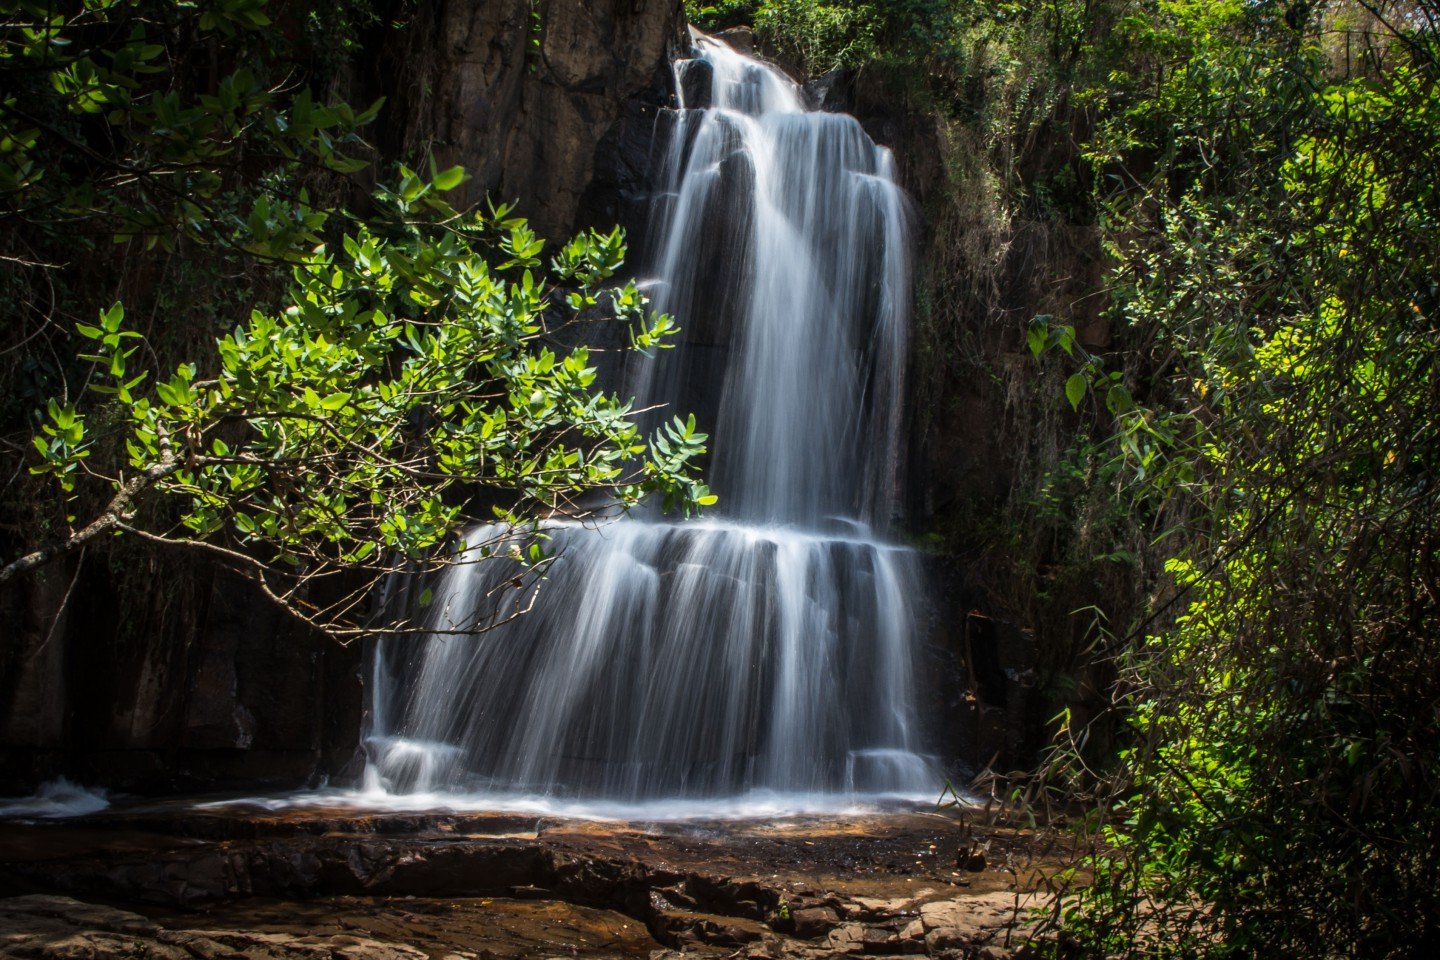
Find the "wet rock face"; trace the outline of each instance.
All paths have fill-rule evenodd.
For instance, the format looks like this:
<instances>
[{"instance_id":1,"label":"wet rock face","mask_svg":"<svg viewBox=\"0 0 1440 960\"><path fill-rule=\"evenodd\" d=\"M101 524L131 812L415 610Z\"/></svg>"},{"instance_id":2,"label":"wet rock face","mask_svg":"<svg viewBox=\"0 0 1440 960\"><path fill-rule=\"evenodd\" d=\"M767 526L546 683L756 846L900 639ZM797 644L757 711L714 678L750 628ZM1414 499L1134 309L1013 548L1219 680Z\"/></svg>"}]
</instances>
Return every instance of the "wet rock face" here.
<instances>
[{"instance_id":1,"label":"wet rock face","mask_svg":"<svg viewBox=\"0 0 1440 960\"><path fill-rule=\"evenodd\" d=\"M400 154L409 155L431 149L442 164L461 163L475 177L458 192L461 203L490 198L519 202L518 214L528 217L541 236L560 237L574 229L582 200L595 178L598 150L632 97L649 88L687 41L680 0L540 0L447 0L422 6L405 54L418 66L419 76L397 89L393 117L405 118Z\"/></svg>"},{"instance_id":2,"label":"wet rock face","mask_svg":"<svg viewBox=\"0 0 1440 960\"><path fill-rule=\"evenodd\" d=\"M23 895L0 903L0 959L61 960L108 957L211 958L217 943L252 958L370 960L409 960L415 947L428 956L643 956L667 948L687 955L776 960L846 956L1010 956L1027 938L1029 895L1061 863L1043 859L1036 839L1013 833L986 835L996 866L967 874L950 868L974 833L962 819L922 814L850 819L795 819L753 824L700 823L649 827L491 815L363 816L317 813L253 817L151 810L94 816L65 826L0 825L0 895ZM84 901L124 902L144 916L92 906ZM35 889L61 890L77 899L24 896Z\"/></svg>"}]
</instances>

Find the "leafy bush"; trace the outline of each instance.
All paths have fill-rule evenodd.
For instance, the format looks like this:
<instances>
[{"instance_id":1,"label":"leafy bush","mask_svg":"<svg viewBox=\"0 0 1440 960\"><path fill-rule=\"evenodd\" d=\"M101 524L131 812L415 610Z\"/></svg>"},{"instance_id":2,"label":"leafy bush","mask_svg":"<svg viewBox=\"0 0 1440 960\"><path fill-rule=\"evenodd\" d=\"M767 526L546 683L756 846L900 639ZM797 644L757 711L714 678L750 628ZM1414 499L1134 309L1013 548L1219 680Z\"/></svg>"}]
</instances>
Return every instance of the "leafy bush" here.
<instances>
[{"instance_id":1,"label":"leafy bush","mask_svg":"<svg viewBox=\"0 0 1440 960\"><path fill-rule=\"evenodd\" d=\"M1440 597L1433 585L1440 558L1439 411L1440 297L1432 265L1440 260L1440 199L1434 188L1440 138L1440 48L1432 31L1375 20L1361 70L1325 57L1327 22L1303 6L1176 4L1126 24L1140 61L1159 65L1159 74L1112 82L1109 118L1091 147L1122 189L1109 198L1115 305L1149 371L1147 404L1120 409L1114 454L1131 466L1126 495L1165 535L1171 581L1120 657L1114 712L1128 727L1127 745L1102 782L1094 885L1072 903L1069 932L1094 956L1420 956L1440 938L1440 867L1430 853L1440 839ZM1103 364L1092 364L1081 386L1109 387Z\"/></svg>"},{"instance_id":2,"label":"leafy bush","mask_svg":"<svg viewBox=\"0 0 1440 960\"><path fill-rule=\"evenodd\" d=\"M794 58L816 74L844 67L855 67L875 57L878 28L876 9L872 4L837 4L819 3L812 0L768 0L756 11L754 23L757 33L784 54Z\"/></svg>"},{"instance_id":3,"label":"leafy bush","mask_svg":"<svg viewBox=\"0 0 1440 960\"><path fill-rule=\"evenodd\" d=\"M703 0L686 0L685 7L689 21L698 27L708 30L718 30L751 23L759 3L755 0L717 0L710 2Z\"/></svg>"}]
</instances>

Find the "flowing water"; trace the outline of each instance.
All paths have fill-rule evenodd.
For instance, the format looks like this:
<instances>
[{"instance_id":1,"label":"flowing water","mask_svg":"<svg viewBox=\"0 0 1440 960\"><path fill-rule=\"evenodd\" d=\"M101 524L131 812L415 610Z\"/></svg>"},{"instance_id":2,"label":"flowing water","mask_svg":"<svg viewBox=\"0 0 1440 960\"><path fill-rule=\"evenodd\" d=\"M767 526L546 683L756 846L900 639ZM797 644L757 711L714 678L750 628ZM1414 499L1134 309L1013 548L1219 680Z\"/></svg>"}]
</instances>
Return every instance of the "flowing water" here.
<instances>
[{"instance_id":1,"label":"flowing water","mask_svg":"<svg viewBox=\"0 0 1440 960\"><path fill-rule=\"evenodd\" d=\"M374 675L366 789L401 803L470 796L493 805L765 811L841 806L869 796L934 795L938 782L920 743L915 705L916 571L912 554L885 539L896 492L910 272L905 204L888 151L874 145L852 116L807 110L802 91L776 71L703 37L692 58L675 65L680 108L666 117L670 133L654 207L648 290L655 308L677 316L687 342L630 370L628 387L645 403L698 412L712 435L709 474L722 503L697 522L640 513L599 527L557 523L546 528L558 553L530 613L478 638L442 633L473 618L517 571L495 560L452 568L434 588L427 640L380 643ZM503 530L476 530L471 541L505 537Z\"/></svg>"}]
</instances>

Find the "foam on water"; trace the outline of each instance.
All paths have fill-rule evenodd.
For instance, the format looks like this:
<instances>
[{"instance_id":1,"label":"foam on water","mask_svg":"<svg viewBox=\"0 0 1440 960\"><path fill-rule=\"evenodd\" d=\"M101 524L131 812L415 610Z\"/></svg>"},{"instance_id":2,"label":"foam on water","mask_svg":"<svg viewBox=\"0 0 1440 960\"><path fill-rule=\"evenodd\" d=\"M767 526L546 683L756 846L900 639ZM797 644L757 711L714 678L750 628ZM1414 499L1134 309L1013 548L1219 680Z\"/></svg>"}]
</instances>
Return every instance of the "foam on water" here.
<instances>
[{"instance_id":1,"label":"foam on water","mask_svg":"<svg viewBox=\"0 0 1440 960\"><path fill-rule=\"evenodd\" d=\"M0 819L53 819L86 815L106 809L110 804L107 792L102 789L92 789L80 786L62 777L40 785L32 796L13 798L0 798Z\"/></svg>"},{"instance_id":2,"label":"foam on water","mask_svg":"<svg viewBox=\"0 0 1440 960\"><path fill-rule=\"evenodd\" d=\"M376 811L410 813L478 813L517 814L578 820L631 823L677 823L691 821L741 821L810 816L857 816L901 809L935 810L936 794L824 792L808 794L759 790L740 795L699 799L662 798L630 802L601 799L565 799L520 793L486 792L469 794L446 790L399 793L370 788L352 790L333 788L248 798L230 798L195 804L195 809L217 812L257 809L272 812L343 809L362 814Z\"/></svg>"}]
</instances>

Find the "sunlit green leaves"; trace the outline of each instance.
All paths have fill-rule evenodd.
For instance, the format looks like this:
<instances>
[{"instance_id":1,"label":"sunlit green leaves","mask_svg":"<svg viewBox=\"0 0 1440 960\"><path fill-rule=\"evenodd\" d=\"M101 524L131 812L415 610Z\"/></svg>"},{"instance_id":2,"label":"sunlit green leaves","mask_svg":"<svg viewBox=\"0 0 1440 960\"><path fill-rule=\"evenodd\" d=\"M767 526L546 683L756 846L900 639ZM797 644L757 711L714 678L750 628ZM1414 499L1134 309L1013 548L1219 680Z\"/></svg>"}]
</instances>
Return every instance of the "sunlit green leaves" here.
<instances>
[{"instance_id":1,"label":"sunlit green leaves","mask_svg":"<svg viewBox=\"0 0 1440 960\"><path fill-rule=\"evenodd\" d=\"M655 492L669 509L689 511L714 501L693 467L706 446L692 419L668 422L648 443L630 417L630 404L595 390L596 372L585 347L559 351L545 343L545 314L553 306L533 270L543 241L506 211L465 217L459 230L414 219L413 203L437 188L402 184L377 196L401 218L350 231L334 250L322 245L293 267L289 302L276 312L256 311L217 343L218 366L203 376L187 363L140 391L151 370L134 375L138 339L118 303L76 331L94 344L92 388L118 401L132 469L143 472L170 457L178 467L157 486L190 504L181 522L192 535L266 547L275 562L361 564L394 554L422 561L448 541L471 514L466 505L479 491L506 520L565 513L586 493L604 492L624 506ZM564 277L586 312L568 322L620 322L647 345L659 345L675 328L669 317L650 318L635 287L602 288L623 259L623 238L613 232L581 235L563 248ZM89 452L83 419L73 407L51 403L48 422L34 444L46 471L72 492L79 463ZM502 262L492 268L485 253L493 246Z\"/></svg>"},{"instance_id":2,"label":"sunlit green leaves","mask_svg":"<svg viewBox=\"0 0 1440 960\"><path fill-rule=\"evenodd\" d=\"M53 477L62 491L68 495L74 493L81 462L90 456L90 443L87 439L85 419L72 404L51 400L47 405L46 418L41 424L40 430L31 441L43 461L30 469L31 474L47 474Z\"/></svg>"},{"instance_id":3,"label":"sunlit green leaves","mask_svg":"<svg viewBox=\"0 0 1440 960\"><path fill-rule=\"evenodd\" d=\"M1185 3L1135 13L1122 27L1167 67L1144 80L1144 96L1111 95L1116 110L1100 125L1109 163L1145 164L1108 206L1113 312L1133 351L1123 375L1089 364L1088 387L1103 398L1113 427L1107 444L1127 466L1121 494L1172 552L1152 615L1121 660L1114 707L1125 723L1104 856L1096 857L1096 882L1067 918L1073 931L1103 952L1150 955L1310 955L1319 943L1336 956L1402 955L1412 947L1386 920L1397 908L1434 918L1434 795L1440 782L1434 713L1412 709L1437 697L1437 607L1418 574L1435 550L1437 469L1435 279L1440 218L1435 189L1440 55L1429 32L1371 23L1363 32L1371 60L1348 76L1318 55L1328 39L1313 19L1339 9L1319 5Z\"/></svg>"}]
</instances>

